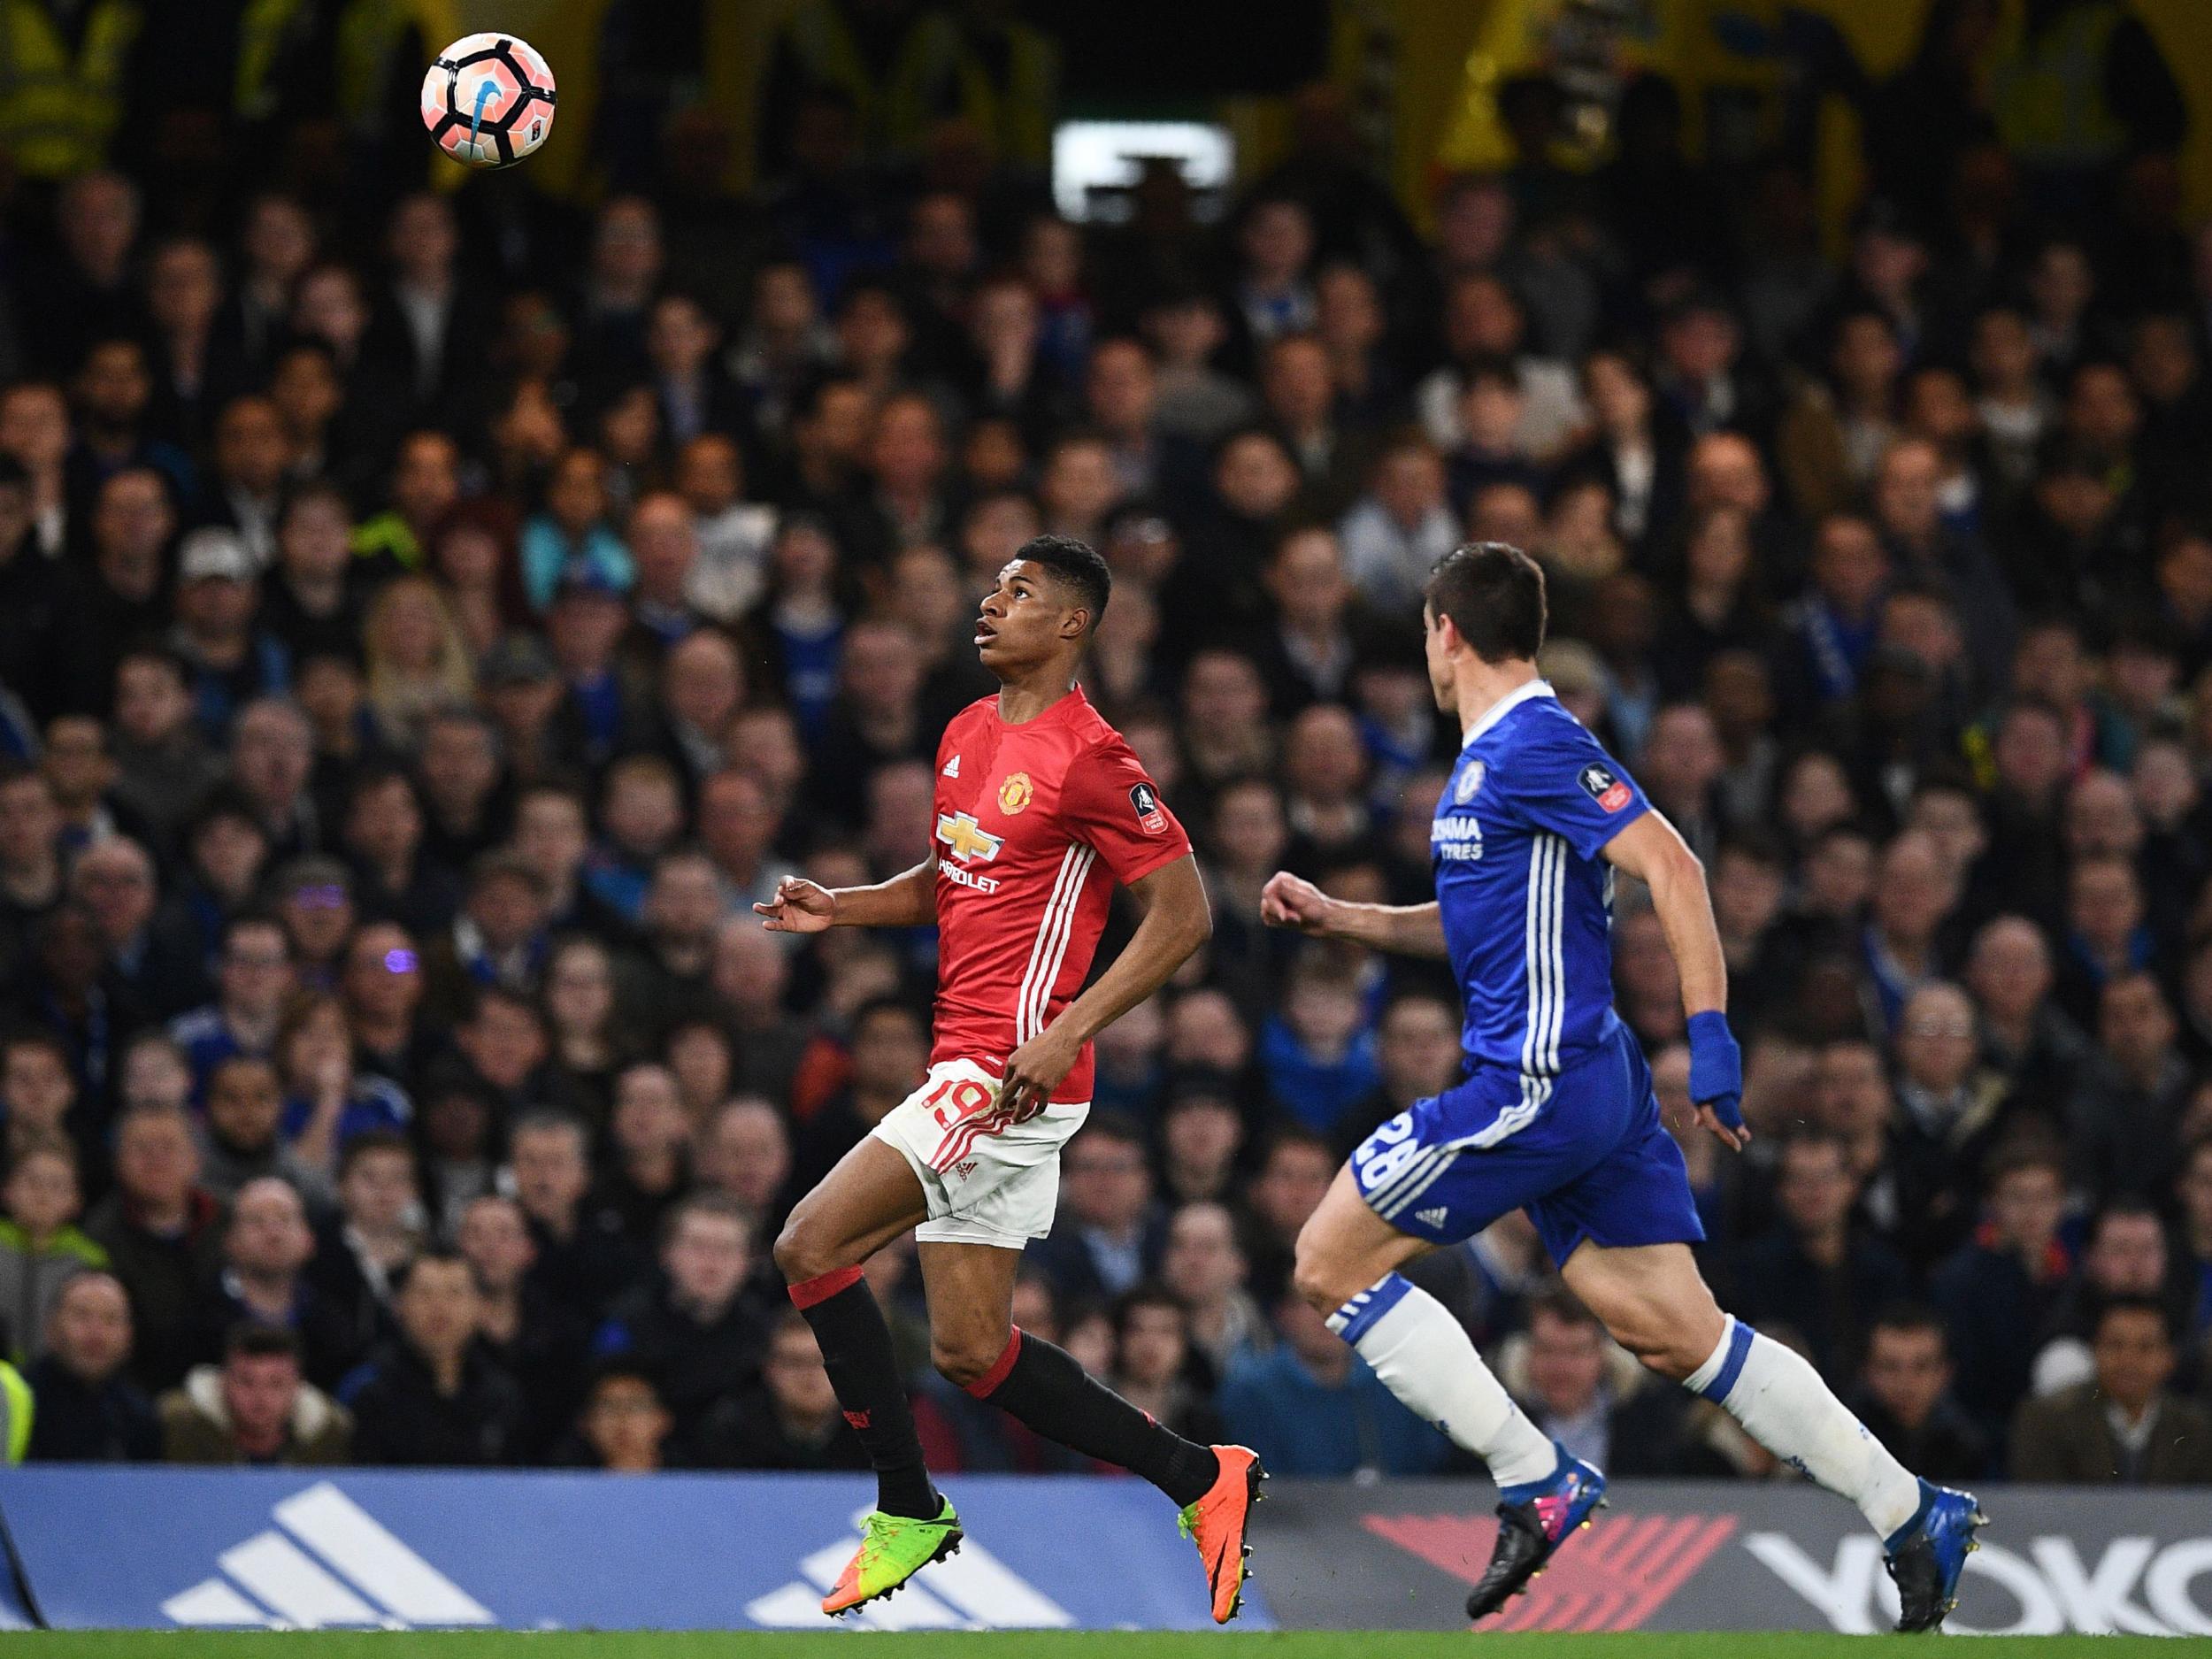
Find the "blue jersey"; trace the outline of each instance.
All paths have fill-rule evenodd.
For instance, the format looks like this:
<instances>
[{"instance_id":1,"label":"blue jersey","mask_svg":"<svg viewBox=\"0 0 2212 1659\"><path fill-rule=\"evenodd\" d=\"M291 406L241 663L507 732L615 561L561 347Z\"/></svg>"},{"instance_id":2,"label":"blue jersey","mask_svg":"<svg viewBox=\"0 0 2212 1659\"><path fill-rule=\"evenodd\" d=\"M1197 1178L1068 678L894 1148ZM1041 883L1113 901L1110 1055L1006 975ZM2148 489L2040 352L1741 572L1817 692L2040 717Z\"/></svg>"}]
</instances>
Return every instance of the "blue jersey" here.
<instances>
[{"instance_id":1,"label":"blue jersey","mask_svg":"<svg viewBox=\"0 0 2212 1659\"><path fill-rule=\"evenodd\" d=\"M1540 1110L1560 1073L1607 1041L1619 1027L1612 1005L1610 945L1612 872L1600 849L1649 808L1642 793L1542 681L1534 681L1502 699L1471 730L1436 810L1431 843L1436 891L1447 945L1465 1005L1463 1045L1479 1073L1489 1068L1500 1083L1518 1075L1517 1104L1508 1087L1501 1102L1506 1133Z\"/></svg>"},{"instance_id":2,"label":"blue jersey","mask_svg":"<svg viewBox=\"0 0 2212 1659\"><path fill-rule=\"evenodd\" d=\"M1554 1262L1563 1266L1586 1240L1609 1248L1701 1240L1703 1235L1680 1151L1663 1125L1640 1046L1612 1010L1610 975L1611 866L1601 858L1604 846L1650 808L1640 790L1540 680L1502 700L1470 732L1437 808L1431 834L1434 879L1446 942L1465 1002L1463 1044L1471 1064L1465 1079L1381 1125L1351 1153L1350 1170L1364 1202L1398 1232L1441 1245L1469 1239L1512 1210L1525 1209ZM1348 1342L1386 1303L1371 1298L1330 1320Z\"/></svg>"}]
</instances>

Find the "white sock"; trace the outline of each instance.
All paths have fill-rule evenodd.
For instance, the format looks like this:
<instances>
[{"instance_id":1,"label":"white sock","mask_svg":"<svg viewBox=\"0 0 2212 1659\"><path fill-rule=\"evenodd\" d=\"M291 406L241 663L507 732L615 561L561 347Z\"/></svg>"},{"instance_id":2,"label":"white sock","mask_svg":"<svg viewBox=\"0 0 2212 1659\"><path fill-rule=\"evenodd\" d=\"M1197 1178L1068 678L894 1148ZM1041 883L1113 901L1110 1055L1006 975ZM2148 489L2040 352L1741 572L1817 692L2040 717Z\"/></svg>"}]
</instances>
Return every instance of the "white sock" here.
<instances>
[{"instance_id":1,"label":"white sock","mask_svg":"<svg viewBox=\"0 0 2212 1659\"><path fill-rule=\"evenodd\" d=\"M1508 1488L1546 1481L1558 1467L1560 1452L1515 1403L1482 1360L1463 1326L1432 1297L1394 1271L1342 1306L1326 1323L1363 1358L1396 1396L1424 1419L1435 1424L1455 1443L1485 1460L1499 1486Z\"/></svg>"},{"instance_id":2,"label":"white sock","mask_svg":"<svg viewBox=\"0 0 2212 1659\"><path fill-rule=\"evenodd\" d=\"M1758 1443L1824 1486L1853 1501L1886 1541L1913 1518L1920 1505L1919 1483L1836 1397L1812 1366L1798 1354L1729 1317L1720 1344L1684 1385L1720 1403Z\"/></svg>"}]
</instances>

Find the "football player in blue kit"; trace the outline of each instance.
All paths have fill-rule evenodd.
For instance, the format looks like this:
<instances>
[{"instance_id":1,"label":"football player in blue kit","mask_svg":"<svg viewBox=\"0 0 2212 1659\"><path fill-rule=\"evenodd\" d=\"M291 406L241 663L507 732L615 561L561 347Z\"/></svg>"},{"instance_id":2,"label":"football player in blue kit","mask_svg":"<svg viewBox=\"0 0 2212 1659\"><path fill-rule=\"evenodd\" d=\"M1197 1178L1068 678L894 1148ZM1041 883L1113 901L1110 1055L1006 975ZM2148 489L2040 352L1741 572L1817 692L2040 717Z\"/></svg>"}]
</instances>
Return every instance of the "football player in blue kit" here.
<instances>
[{"instance_id":1,"label":"football player in blue kit","mask_svg":"<svg viewBox=\"0 0 2212 1659\"><path fill-rule=\"evenodd\" d=\"M1425 591L1425 657L1439 708L1458 717L1465 739L1432 824L1435 902L1400 907L1344 902L1285 872L1267 884L1262 910L1268 923L1408 955L1448 957L1465 1001L1463 1079L1380 1125L1354 1153L1297 1240L1295 1285L1409 1408L1486 1461L1502 1494L1494 1553L1467 1607L1479 1619L1504 1605L1602 1500L1604 1475L1545 1437L1512 1402L1446 1308L1395 1271L1415 1256L1472 1236L1510 1210L1525 1208L1568 1286L1643 1363L1717 1402L1776 1455L1856 1503L1883 1539L1906 1630L1935 1629L1949 1611L1981 1512L1973 1496L1916 1479L1858 1421L1803 1358L1720 1310L1688 1248L1704 1237L1678 1148L1662 1125L1644 1056L1612 1007L1609 931L1616 870L1645 883L1677 965L1685 1002L1698 1125L1736 1150L1746 1145L1740 1051L1725 1020L1725 967L1700 861L1536 672L1547 617L1541 569L1520 549L1489 542L1461 548L1438 564Z\"/></svg>"}]
</instances>

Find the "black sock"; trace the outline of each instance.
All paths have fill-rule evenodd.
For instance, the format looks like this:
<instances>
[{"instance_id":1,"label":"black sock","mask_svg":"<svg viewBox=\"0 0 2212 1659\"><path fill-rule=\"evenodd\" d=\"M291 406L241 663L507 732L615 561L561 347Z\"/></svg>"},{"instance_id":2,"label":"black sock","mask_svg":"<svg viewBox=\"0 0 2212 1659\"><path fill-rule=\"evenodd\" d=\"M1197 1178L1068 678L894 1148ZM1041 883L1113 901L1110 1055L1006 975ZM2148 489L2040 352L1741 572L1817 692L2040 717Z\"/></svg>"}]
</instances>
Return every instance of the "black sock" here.
<instances>
[{"instance_id":1,"label":"black sock","mask_svg":"<svg viewBox=\"0 0 2212 1659\"><path fill-rule=\"evenodd\" d=\"M903 1384L898 1374L890 1334L877 1301L856 1267L791 1286L790 1295L815 1333L826 1371L845 1416L865 1447L879 1479L879 1509L896 1516L933 1520L941 1511L941 1500L932 1485Z\"/></svg>"},{"instance_id":2,"label":"black sock","mask_svg":"<svg viewBox=\"0 0 2212 1659\"><path fill-rule=\"evenodd\" d=\"M1040 1435L1091 1457L1123 1467L1153 1483L1180 1507L1197 1501L1213 1486L1220 1469L1212 1448L1185 1440L1088 1375L1072 1356L1048 1342L1016 1329L998 1364L967 1391L1003 1409Z\"/></svg>"}]
</instances>

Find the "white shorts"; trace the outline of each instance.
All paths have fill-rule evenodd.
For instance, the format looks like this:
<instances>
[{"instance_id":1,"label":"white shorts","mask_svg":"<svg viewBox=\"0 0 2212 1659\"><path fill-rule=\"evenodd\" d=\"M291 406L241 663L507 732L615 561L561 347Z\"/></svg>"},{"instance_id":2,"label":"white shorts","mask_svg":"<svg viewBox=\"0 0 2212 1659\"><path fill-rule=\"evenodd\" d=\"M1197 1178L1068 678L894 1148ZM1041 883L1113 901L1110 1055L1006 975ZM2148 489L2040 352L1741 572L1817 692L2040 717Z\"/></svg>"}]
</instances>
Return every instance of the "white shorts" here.
<instances>
[{"instance_id":1,"label":"white shorts","mask_svg":"<svg viewBox=\"0 0 2212 1659\"><path fill-rule=\"evenodd\" d=\"M982 1244L1018 1250L1051 1231L1059 1182L1058 1153L1087 1117L1089 1103L1052 1104L1024 1123L1005 1124L995 1116L998 1076L973 1061L957 1060L933 1065L921 1087L884 1118L871 1133L903 1155L924 1187L928 1217L915 1232L920 1240Z\"/></svg>"}]
</instances>

